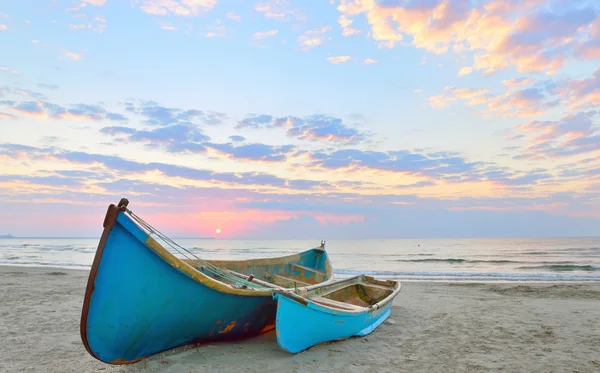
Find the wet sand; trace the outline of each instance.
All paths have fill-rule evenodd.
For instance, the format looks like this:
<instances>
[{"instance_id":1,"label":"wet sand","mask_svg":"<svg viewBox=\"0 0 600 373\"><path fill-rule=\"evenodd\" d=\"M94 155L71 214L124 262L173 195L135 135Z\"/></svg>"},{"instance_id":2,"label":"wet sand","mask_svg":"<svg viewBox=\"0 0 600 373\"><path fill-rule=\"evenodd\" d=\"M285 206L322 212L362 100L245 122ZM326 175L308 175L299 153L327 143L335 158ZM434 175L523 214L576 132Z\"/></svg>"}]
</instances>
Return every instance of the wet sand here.
<instances>
[{"instance_id":1,"label":"wet sand","mask_svg":"<svg viewBox=\"0 0 600 373\"><path fill-rule=\"evenodd\" d=\"M404 282L402 290L394 302L390 318L369 336L320 345L295 355L289 354L279 349L273 332L242 341L206 344L176 349L128 366L113 366L102 363L90 356L82 345L79 333L79 320L88 272L61 269L0 266L0 372L251 372L488 372L492 371L523 372L600 372L600 285L498 284L453 284Z\"/></svg>"}]
</instances>

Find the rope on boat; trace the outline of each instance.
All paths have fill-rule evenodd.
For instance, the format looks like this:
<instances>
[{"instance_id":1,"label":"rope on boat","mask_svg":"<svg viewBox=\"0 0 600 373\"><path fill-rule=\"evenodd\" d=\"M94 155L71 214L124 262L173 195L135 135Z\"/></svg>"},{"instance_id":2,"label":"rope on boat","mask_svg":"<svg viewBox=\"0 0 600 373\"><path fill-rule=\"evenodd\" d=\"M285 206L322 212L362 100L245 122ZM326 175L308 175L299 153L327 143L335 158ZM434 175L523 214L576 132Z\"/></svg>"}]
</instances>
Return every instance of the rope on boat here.
<instances>
[{"instance_id":1,"label":"rope on boat","mask_svg":"<svg viewBox=\"0 0 600 373\"><path fill-rule=\"evenodd\" d=\"M187 249L178 244L138 216L126 207L125 210L132 218L135 221L152 235L153 234L157 236L173 249L188 260L196 260L200 265L201 269L205 270L217 276L227 280L240 287L244 286L264 290L271 290L271 289L256 283L238 277L216 266L205 260L200 258Z\"/></svg>"}]
</instances>

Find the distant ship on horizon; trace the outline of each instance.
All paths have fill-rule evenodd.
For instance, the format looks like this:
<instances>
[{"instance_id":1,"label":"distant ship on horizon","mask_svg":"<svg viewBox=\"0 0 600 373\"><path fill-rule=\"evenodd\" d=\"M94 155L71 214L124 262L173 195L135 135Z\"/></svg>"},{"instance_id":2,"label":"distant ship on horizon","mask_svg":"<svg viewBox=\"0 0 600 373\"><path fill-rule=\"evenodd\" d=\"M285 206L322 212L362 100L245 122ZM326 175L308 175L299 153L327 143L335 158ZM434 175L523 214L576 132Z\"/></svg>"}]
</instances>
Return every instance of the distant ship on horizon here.
<instances>
[{"instance_id":1,"label":"distant ship on horizon","mask_svg":"<svg viewBox=\"0 0 600 373\"><path fill-rule=\"evenodd\" d=\"M6 234L4 235L0 235L0 238L15 238L10 234Z\"/></svg>"}]
</instances>

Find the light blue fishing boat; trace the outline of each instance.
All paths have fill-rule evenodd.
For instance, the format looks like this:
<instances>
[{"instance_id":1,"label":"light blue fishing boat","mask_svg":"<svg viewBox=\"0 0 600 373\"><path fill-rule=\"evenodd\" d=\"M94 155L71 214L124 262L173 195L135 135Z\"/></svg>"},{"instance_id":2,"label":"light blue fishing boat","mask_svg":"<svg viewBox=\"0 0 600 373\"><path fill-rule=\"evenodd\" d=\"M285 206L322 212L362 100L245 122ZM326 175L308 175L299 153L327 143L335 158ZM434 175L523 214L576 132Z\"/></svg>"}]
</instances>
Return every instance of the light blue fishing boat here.
<instances>
[{"instance_id":1,"label":"light blue fishing boat","mask_svg":"<svg viewBox=\"0 0 600 373\"><path fill-rule=\"evenodd\" d=\"M300 289L296 292L285 290L274 290L274 296L278 303L276 321L276 330L277 342L283 350L293 353L297 353L320 343L344 339L354 336L364 336L372 332L390 315L392 302L399 292L401 288L400 282L388 280L382 281L364 275L324 285Z\"/></svg>"},{"instance_id":2,"label":"light blue fishing boat","mask_svg":"<svg viewBox=\"0 0 600 373\"><path fill-rule=\"evenodd\" d=\"M122 199L118 206L110 205L104 221L104 229L90 273L84 298L80 329L84 346L93 357L110 364L128 364L168 349L195 342L250 336L275 328L276 302L273 298L272 289L299 289L332 281L332 269L323 241L320 247L285 257L236 261L209 261L198 258L191 252L174 243L128 209L128 200ZM188 259L178 258L171 251L177 251ZM156 240L165 241L164 246ZM164 247L170 245L171 252Z\"/></svg>"}]
</instances>

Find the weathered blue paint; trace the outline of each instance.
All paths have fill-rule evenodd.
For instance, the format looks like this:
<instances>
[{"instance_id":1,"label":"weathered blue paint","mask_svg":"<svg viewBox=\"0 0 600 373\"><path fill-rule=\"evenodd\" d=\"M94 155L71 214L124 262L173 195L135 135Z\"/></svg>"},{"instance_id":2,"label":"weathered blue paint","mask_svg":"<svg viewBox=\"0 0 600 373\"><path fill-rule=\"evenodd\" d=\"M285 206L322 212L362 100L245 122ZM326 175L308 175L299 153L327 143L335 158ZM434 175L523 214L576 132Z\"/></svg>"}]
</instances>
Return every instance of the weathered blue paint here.
<instances>
[{"instance_id":1,"label":"weathered blue paint","mask_svg":"<svg viewBox=\"0 0 600 373\"><path fill-rule=\"evenodd\" d=\"M90 274L82 318L82 336L84 344L92 356L104 362L118 364L130 363L161 351L197 341L248 336L273 328L275 323L276 303L269 291L254 297L251 290L235 290L242 294L225 293L218 290L222 283L212 288L192 277L161 257L146 244L148 237L124 212L119 211L113 225L108 229L107 236L94 270ZM314 249L302 253L298 262L307 265L312 265L319 260L326 260L325 251Z\"/></svg>"},{"instance_id":2,"label":"weathered blue paint","mask_svg":"<svg viewBox=\"0 0 600 373\"><path fill-rule=\"evenodd\" d=\"M326 307L311 301L311 297L319 294L310 294L302 296L291 293L283 294L279 291L273 296L278 301L276 320L276 328L277 342L282 349L291 353L297 353L320 343L344 339L356 336L364 336L372 332L383 322L387 319L391 312L392 300L399 291L399 287L391 289L391 294L383 301L374 307L363 307L350 312L332 307Z\"/></svg>"}]
</instances>

